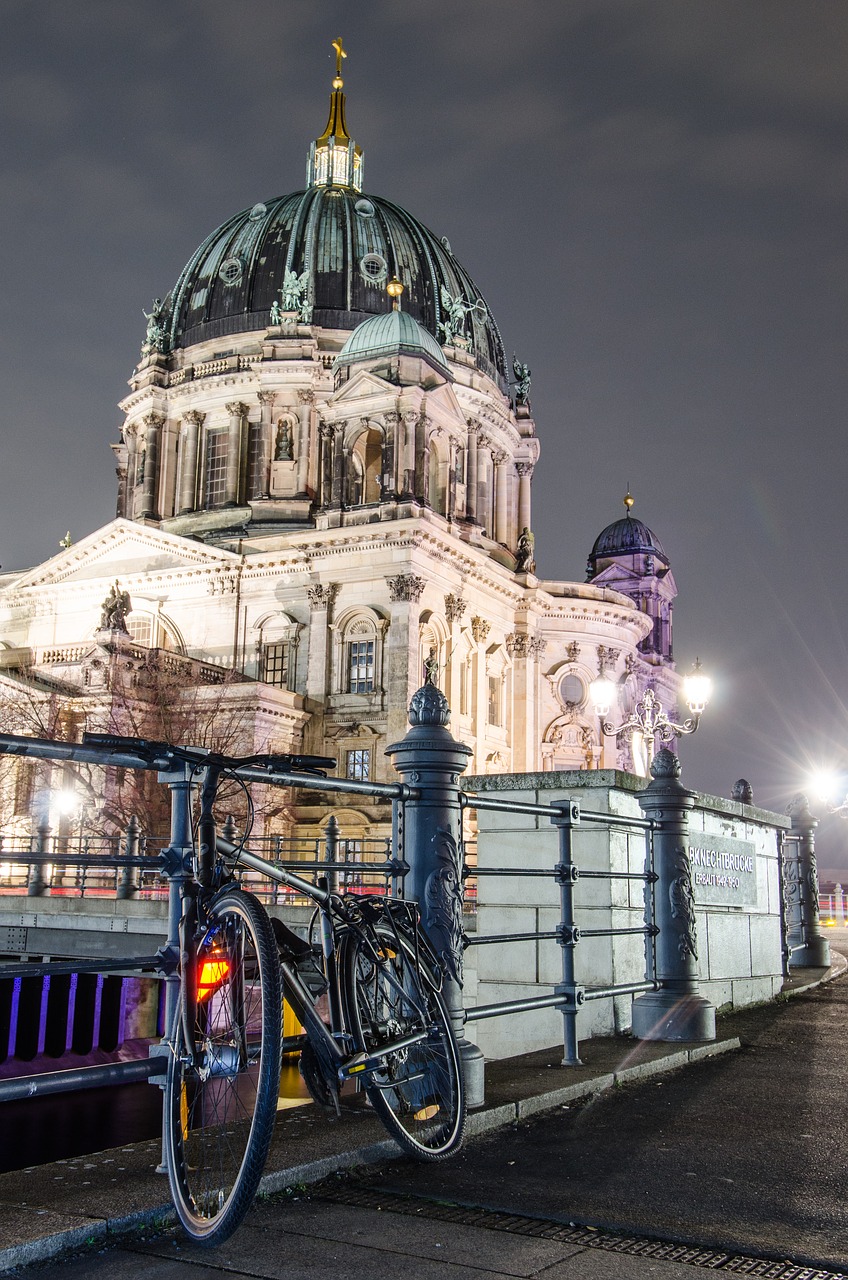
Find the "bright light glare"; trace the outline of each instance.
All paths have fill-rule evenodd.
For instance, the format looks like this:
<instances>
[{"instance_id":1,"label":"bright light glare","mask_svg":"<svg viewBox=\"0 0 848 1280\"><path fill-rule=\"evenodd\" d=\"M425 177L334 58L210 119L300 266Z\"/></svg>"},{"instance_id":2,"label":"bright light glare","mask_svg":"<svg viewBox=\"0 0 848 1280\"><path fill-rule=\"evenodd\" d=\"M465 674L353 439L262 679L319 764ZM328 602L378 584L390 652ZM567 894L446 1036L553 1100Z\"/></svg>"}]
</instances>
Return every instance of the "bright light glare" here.
<instances>
[{"instance_id":1,"label":"bright light glare","mask_svg":"<svg viewBox=\"0 0 848 1280\"><path fill-rule=\"evenodd\" d=\"M62 790L56 794L56 804L58 809L61 814L68 815L74 814L80 808L80 800L78 796L75 792L68 790Z\"/></svg>"},{"instance_id":2,"label":"bright light glare","mask_svg":"<svg viewBox=\"0 0 848 1280\"><path fill-rule=\"evenodd\" d=\"M840 778L833 770L819 769L811 774L809 780L809 788L814 797L818 800L830 804L835 804L840 797Z\"/></svg>"},{"instance_id":3,"label":"bright light glare","mask_svg":"<svg viewBox=\"0 0 848 1280\"><path fill-rule=\"evenodd\" d=\"M608 715L612 707L616 703L617 693L616 685L604 675L591 682L589 686L589 695L597 715L602 719Z\"/></svg>"},{"instance_id":4,"label":"bright light glare","mask_svg":"<svg viewBox=\"0 0 848 1280\"><path fill-rule=\"evenodd\" d=\"M693 715L700 715L704 710L710 699L712 691L712 681L702 670L700 660L696 660L692 670L684 679L684 694L688 706Z\"/></svg>"}]
</instances>

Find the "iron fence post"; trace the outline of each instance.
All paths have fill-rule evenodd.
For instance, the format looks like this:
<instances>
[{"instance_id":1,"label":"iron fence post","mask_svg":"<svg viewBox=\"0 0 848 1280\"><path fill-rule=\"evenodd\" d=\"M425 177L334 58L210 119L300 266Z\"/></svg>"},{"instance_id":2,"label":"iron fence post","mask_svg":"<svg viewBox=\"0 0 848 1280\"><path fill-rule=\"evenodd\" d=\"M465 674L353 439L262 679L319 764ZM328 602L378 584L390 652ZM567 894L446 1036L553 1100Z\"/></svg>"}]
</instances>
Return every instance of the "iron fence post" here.
<instances>
[{"instance_id":1,"label":"iron fence post","mask_svg":"<svg viewBox=\"0 0 848 1280\"><path fill-rule=\"evenodd\" d=\"M121 870L116 895L117 900L128 900L136 897L139 889L139 869L132 865L125 865ZM129 859L138 857L139 852L141 831L138 817L134 814L130 817L127 827L125 846L125 856Z\"/></svg>"},{"instance_id":2,"label":"iron fence post","mask_svg":"<svg viewBox=\"0 0 848 1280\"><path fill-rule=\"evenodd\" d=\"M790 874L785 877L787 899L789 967L828 967L831 962L829 942L820 934L819 917L819 890L815 849L815 830L819 821L810 811L807 797L799 792L786 809L791 821L791 834L797 849L797 859L789 863Z\"/></svg>"},{"instance_id":3,"label":"iron fence post","mask_svg":"<svg viewBox=\"0 0 848 1280\"><path fill-rule=\"evenodd\" d=\"M694 794L680 784L680 765L677 755L665 748L657 753L651 765L652 782L637 797L644 813L655 822L654 839L655 902L654 922L659 931L656 940L656 977L661 989L634 998L632 1014L632 1033L640 1039L670 1041L715 1040L715 1007L700 994L699 983L696 922L689 847L689 812L694 804Z\"/></svg>"},{"instance_id":4,"label":"iron fence post","mask_svg":"<svg viewBox=\"0 0 848 1280\"><path fill-rule=\"evenodd\" d=\"M448 729L450 709L443 693L434 684L427 682L414 694L409 707L409 730L403 740L387 747L386 753L402 778L417 794L404 802L404 857L409 866L404 895L418 902L423 928L440 962L443 976L443 992L459 1042L469 1107L484 1105L484 1060L481 1050L464 1038L463 979L463 885L461 859L461 835L462 813L458 783L472 753L469 747L455 740Z\"/></svg>"},{"instance_id":5,"label":"iron fence post","mask_svg":"<svg viewBox=\"0 0 848 1280\"><path fill-rule=\"evenodd\" d=\"M558 940L562 950L562 982L555 987L555 993L562 996L566 1002L562 1007L564 1044L563 1066L580 1065L576 1019L578 1010L585 1001L585 990L575 983L575 949L580 937L574 918L574 886L578 878L578 868L573 864L572 835L573 827L579 824L580 816L579 806L575 801L553 801L553 805L560 813L550 820L558 827L559 847L559 863L556 869L557 879L560 887L561 919L558 931Z\"/></svg>"},{"instance_id":6,"label":"iron fence post","mask_svg":"<svg viewBox=\"0 0 848 1280\"><path fill-rule=\"evenodd\" d=\"M327 876L328 886L331 892L338 893L339 889L338 857L339 851L339 827L335 815L331 814L329 818L325 829L324 848L324 856L331 869Z\"/></svg>"},{"instance_id":7,"label":"iron fence post","mask_svg":"<svg viewBox=\"0 0 848 1280\"><path fill-rule=\"evenodd\" d=\"M46 895L48 886L44 873L44 864L40 860L30 864L27 891L27 896L41 897ZM44 856L48 851L47 847L51 828L45 818L38 825L32 852Z\"/></svg>"}]
</instances>

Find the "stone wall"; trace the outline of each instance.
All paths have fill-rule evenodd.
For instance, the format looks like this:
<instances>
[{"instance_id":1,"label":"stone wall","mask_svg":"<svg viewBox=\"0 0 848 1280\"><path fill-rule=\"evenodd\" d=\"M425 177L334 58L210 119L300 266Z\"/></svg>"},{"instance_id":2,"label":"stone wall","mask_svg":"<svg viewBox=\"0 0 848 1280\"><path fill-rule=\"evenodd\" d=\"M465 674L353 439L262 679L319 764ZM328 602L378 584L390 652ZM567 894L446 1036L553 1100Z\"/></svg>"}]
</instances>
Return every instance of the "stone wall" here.
<instances>
[{"instance_id":1,"label":"stone wall","mask_svg":"<svg viewBox=\"0 0 848 1280\"><path fill-rule=\"evenodd\" d=\"M782 982L778 833L789 825L785 818L752 806L698 794L690 820L690 845L699 850L695 891L698 962L703 995L718 1007L745 1005L774 997ZM572 858L581 871L644 872L647 841L642 831L615 825L615 815L642 818L637 795L645 782L627 773L599 771L468 777L463 789L500 799L547 805L563 799L577 800L582 812L608 815L609 825L584 819L574 833ZM580 878L575 889L576 920L582 934L575 956L577 981L589 989L645 980L645 950L643 936L586 937L591 929L637 928L644 924L644 887L641 881ZM561 950L555 939L471 947L466 955L477 1003L488 1004L548 993L561 978ZM477 930L479 936L555 929L560 919L559 886L551 879L479 876ZM510 867L551 870L559 860L557 832L547 817L478 811L477 855L479 868ZM489 1058L560 1044L562 1040L562 1014L547 1009L472 1023L468 1030ZM579 1038L630 1031L632 995L588 1001L577 1015Z\"/></svg>"}]
</instances>

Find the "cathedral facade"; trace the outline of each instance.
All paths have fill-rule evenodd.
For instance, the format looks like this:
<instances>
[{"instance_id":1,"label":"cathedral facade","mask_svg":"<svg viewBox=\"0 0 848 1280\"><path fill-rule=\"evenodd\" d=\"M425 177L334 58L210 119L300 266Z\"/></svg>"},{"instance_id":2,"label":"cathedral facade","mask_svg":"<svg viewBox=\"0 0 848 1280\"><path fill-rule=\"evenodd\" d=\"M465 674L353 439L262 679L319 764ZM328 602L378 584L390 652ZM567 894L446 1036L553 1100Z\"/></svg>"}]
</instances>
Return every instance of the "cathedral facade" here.
<instances>
[{"instance_id":1,"label":"cathedral facade","mask_svg":"<svg viewBox=\"0 0 848 1280\"><path fill-rule=\"evenodd\" d=\"M630 511L603 531L592 547L587 582L549 581L536 576L532 507L533 473L540 455L527 366L508 361L496 322L480 290L442 239L392 202L363 192L363 154L348 134L340 70L333 84L327 128L309 149L306 190L252 205L216 229L193 254L169 295L151 306L142 354L121 407L126 419L114 450L118 480L117 518L32 570L0 575L0 683L6 704L41 702L54 708L52 732L115 728L118 703L130 725L143 722L126 710L159 680L172 704L187 698L211 720L239 711L238 750L305 751L337 758L341 777L393 781L384 747L404 736L409 699L428 669L449 699L452 732L474 750L469 773L630 767L629 744L603 735L587 691L599 673L617 682L624 713L649 686L671 710L679 688L672 655L673 577L661 543ZM331 811L302 797L277 816L277 830L319 833ZM385 830L386 812L366 805L335 812L348 836ZM26 787L1 800L5 828L27 826Z\"/></svg>"}]
</instances>

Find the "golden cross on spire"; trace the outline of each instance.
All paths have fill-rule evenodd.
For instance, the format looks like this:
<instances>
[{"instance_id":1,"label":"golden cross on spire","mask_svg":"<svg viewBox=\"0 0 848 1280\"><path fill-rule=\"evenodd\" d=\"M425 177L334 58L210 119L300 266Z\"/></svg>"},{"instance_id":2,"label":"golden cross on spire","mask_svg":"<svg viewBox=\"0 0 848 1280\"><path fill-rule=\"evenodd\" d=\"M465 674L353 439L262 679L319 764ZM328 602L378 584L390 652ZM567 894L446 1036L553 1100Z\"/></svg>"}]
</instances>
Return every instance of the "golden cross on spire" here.
<instances>
[{"instance_id":1,"label":"golden cross on spire","mask_svg":"<svg viewBox=\"0 0 848 1280\"><path fill-rule=\"evenodd\" d=\"M334 83L334 87L342 87L341 77L342 63L342 59L347 58L348 54L343 48L342 36L332 42L332 46L336 51L337 68L336 69L336 78L339 82L338 86Z\"/></svg>"}]
</instances>

